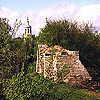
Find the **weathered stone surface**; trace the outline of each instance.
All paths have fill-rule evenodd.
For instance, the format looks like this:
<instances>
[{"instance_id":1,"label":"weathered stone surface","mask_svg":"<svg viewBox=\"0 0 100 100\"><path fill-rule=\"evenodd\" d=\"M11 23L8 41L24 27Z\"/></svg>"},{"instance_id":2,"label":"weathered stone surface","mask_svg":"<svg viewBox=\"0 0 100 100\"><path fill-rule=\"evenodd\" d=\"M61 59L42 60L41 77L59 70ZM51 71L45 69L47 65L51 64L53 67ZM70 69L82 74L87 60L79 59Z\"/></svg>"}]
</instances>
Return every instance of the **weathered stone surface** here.
<instances>
[{"instance_id":1,"label":"weathered stone surface","mask_svg":"<svg viewBox=\"0 0 100 100\"><path fill-rule=\"evenodd\" d=\"M40 45L38 46L37 57L36 71L37 73L41 73L45 76L43 77L48 77L54 80L55 81L59 80L58 77L59 79L58 75L59 77L58 73L62 75L62 80L66 82L76 83L76 81L80 81L81 82L86 80L90 80L91 78L87 70L84 66L79 59L79 52L77 51L70 51L63 48L57 45L56 45L53 47L49 47L46 45ZM67 70L63 68L65 67L63 66L66 66Z\"/></svg>"}]
</instances>

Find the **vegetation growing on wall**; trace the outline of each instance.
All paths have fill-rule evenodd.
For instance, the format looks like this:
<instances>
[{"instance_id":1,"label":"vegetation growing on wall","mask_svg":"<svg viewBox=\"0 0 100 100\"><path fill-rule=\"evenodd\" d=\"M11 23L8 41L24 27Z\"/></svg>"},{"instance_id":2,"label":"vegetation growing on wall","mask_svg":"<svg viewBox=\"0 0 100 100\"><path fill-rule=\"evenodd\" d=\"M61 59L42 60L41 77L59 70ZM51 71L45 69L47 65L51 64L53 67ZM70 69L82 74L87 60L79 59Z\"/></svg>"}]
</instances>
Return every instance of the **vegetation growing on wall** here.
<instances>
[{"instance_id":1,"label":"vegetation growing on wall","mask_svg":"<svg viewBox=\"0 0 100 100\"><path fill-rule=\"evenodd\" d=\"M58 81L63 81L63 80L65 76L66 75L70 72L69 67L69 65L65 64L66 65L62 66L62 68L60 68L57 72L58 79L61 79Z\"/></svg>"}]
</instances>

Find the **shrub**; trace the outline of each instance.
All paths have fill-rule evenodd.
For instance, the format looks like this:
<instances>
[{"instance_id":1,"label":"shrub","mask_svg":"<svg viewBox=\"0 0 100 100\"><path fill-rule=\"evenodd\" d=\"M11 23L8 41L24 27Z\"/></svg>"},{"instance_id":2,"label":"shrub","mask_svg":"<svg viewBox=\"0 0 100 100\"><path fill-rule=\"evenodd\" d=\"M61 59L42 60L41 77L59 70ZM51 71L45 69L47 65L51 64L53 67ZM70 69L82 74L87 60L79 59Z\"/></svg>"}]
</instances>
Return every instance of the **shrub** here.
<instances>
[{"instance_id":1,"label":"shrub","mask_svg":"<svg viewBox=\"0 0 100 100\"><path fill-rule=\"evenodd\" d=\"M84 91L71 88L68 84L64 83L54 83L49 80L44 78L45 77L38 75L36 72L33 76L32 74L30 75L24 75L24 73L20 73L20 74L13 76L12 79L6 80L3 86L3 90L6 100L96 100L96 97L88 95L85 91L84 93Z\"/></svg>"},{"instance_id":2,"label":"shrub","mask_svg":"<svg viewBox=\"0 0 100 100\"><path fill-rule=\"evenodd\" d=\"M13 78L8 80L6 85L3 90L4 90L4 94L5 94L7 100L31 100L37 97L37 99L40 95L41 96L49 91L49 90L53 85L48 79L44 79L43 77L36 74L34 76L26 75L24 77L24 73L21 73L17 75L12 77Z\"/></svg>"}]
</instances>

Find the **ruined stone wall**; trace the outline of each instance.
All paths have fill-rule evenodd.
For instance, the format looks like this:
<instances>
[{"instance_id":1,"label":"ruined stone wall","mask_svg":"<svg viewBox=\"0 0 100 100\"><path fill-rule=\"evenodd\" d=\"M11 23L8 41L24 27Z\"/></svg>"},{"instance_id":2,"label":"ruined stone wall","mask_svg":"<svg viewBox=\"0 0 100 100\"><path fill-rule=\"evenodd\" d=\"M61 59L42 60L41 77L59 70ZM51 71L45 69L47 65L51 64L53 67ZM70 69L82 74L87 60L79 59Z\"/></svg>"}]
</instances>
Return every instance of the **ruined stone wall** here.
<instances>
[{"instance_id":1,"label":"ruined stone wall","mask_svg":"<svg viewBox=\"0 0 100 100\"><path fill-rule=\"evenodd\" d=\"M44 59L44 77L54 78L53 77L53 56L49 55L51 56L45 56Z\"/></svg>"},{"instance_id":2,"label":"ruined stone wall","mask_svg":"<svg viewBox=\"0 0 100 100\"><path fill-rule=\"evenodd\" d=\"M68 62L66 63L70 65L70 73L67 74L64 81L67 82L72 82L70 83L74 82L75 84L76 81L80 81L80 82L91 79L91 78L87 70L84 66L79 59L79 55L76 51L76 54L74 55L69 56L67 60Z\"/></svg>"},{"instance_id":3,"label":"ruined stone wall","mask_svg":"<svg viewBox=\"0 0 100 100\"><path fill-rule=\"evenodd\" d=\"M59 73L62 69L63 71L63 69L66 64L67 68L65 71L67 72L63 72L65 73L60 75L63 75L63 81L67 82L71 82L75 83L77 81L84 81L88 79L92 79L91 78L87 70L84 66L79 59L79 52L77 51L70 51L62 48L58 46L58 48L56 45L56 49L58 49L54 52L56 53L52 52L52 48L48 48L47 46L42 46L44 47L39 47L37 54L37 61L36 70L38 73L42 73L44 76L45 77L49 77L49 78L54 80L54 81L58 80L59 76L58 78L58 71Z\"/></svg>"},{"instance_id":4,"label":"ruined stone wall","mask_svg":"<svg viewBox=\"0 0 100 100\"><path fill-rule=\"evenodd\" d=\"M36 68L36 72L39 73L45 74L44 73L44 53L48 46L46 45L38 45L37 56Z\"/></svg>"},{"instance_id":5,"label":"ruined stone wall","mask_svg":"<svg viewBox=\"0 0 100 100\"><path fill-rule=\"evenodd\" d=\"M43 73L44 65L43 55L40 50L40 48L37 52L37 58L36 71L38 73Z\"/></svg>"}]
</instances>

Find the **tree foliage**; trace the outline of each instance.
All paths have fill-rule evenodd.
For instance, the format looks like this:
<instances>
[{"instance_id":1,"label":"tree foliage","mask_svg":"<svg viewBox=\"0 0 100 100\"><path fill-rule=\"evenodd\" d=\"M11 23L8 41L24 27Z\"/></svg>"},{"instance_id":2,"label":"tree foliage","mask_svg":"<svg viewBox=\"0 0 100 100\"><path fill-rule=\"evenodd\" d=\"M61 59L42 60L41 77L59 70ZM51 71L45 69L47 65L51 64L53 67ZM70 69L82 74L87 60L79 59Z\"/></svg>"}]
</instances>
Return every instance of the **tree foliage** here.
<instances>
[{"instance_id":1,"label":"tree foliage","mask_svg":"<svg viewBox=\"0 0 100 100\"><path fill-rule=\"evenodd\" d=\"M13 76L11 75L17 74L23 70L23 71L27 71L28 64L33 62L34 59L33 58L34 52L32 48L34 48L33 44L34 45L33 39L31 42L31 40L26 40L26 41L22 38L13 38L16 33L14 32L17 30L14 31L15 28L11 28L8 23L7 20L8 19L2 19L1 17L0 22L0 78L10 78ZM31 38L34 39L36 37Z\"/></svg>"},{"instance_id":2,"label":"tree foliage","mask_svg":"<svg viewBox=\"0 0 100 100\"><path fill-rule=\"evenodd\" d=\"M11 58L13 54L11 54L13 53L8 51L10 51L9 48L11 40L11 35L9 34L11 29L11 28L8 23L6 19L0 18L0 71L1 69L0 73L0 77L6 77L6 76L8 72L10 76L11 73L10 73L12 69L12 66L10 62L12 61L8 58Z\"/></svg>"},{"instance_id":3,"label":"tree foliage","mask_svg":"<svg viewBox=\"0 0 100 100\"><path fill-rule=\"evenodd\" d=\"M0 97L5 94L2 93L2 90L6 87L7 83L6 85L3 84L5 84L7 80L11 79L13 75L16 75L23 71L26 75L27 71L28 73L32 73L33 69L35 69L35 65L33 64L34 62L34 48L33 50L34 46L34 41L35 37L32 37L31 41L29 40L25 40L22 38L14 38L16 34L16 28L17 27L12 28L8 23L8 20L6 19L0 18L0 89L1 87L0 92ZM15 25L16 26L16 24L20 25L20 24L16 23ZM5 80L3 83L2 80L3 80L5 79ZM3 88L2 85L4 85L4 86ZM18 29L19 26L17 28ZM1 97L0 99L1 100Z\"/></svg>"},{"instance_id":4,"label":"tree foliage","mask_svg":"<svg viewBox=\"0 0 100 100\"><path fill-rule=\"evenodd\" d=\"M78 23L74 21L65 20L61 20L55 21L57 20L50 21L52 20L47 20L45 27L41 29L41 31L38 37L38 42L41 43L46 44L50 46L51 45L59 45L67 49L72 50L79 50L80 52L80 58L82 62L88 69L90 73L94 78L94 80L97 75L98 77L97 79L100 80L98 79L99 77L100 73L99 69L100 71L100 35L96 35L95 30L93 27L93 25L88 23L79 25Z\"/></svg>"}]
</instances>

